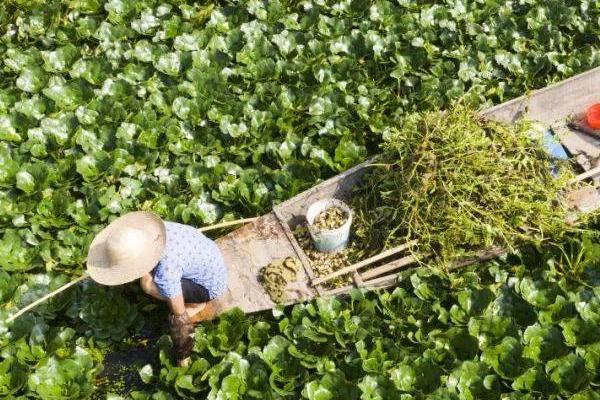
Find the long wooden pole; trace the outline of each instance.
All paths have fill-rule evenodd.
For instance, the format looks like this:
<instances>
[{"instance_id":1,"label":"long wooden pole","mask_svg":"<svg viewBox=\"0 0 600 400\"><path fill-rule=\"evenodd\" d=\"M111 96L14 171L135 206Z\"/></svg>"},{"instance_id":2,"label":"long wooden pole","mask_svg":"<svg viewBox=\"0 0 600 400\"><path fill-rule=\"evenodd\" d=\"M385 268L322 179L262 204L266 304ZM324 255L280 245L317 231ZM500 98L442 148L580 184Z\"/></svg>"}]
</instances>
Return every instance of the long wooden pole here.
<instances>
[{"instance_id":1,"label":"long wooden pole","mask_svg":"<svg viewBox=\"0 0 600 400\"><path fill-rule=\"evenodd\" d=\"M338 270L331 273L325 276L314 279L311 283L312 287L317 285L335 278L355 271L366 266L385 258L402 251L413 246L417 244L418 240L412 240L397 247L393 248L371 257L349 266Z\"/></svg>"},{"instance_id":2,"label":"long wooden pole","mask_svg":"<svg viewBox=\"0 0 600 400\"><path fill-rule=\"evenodd\" d=\"M23 314L52 297L64 291L74 285L88 278L90 278L85 274L49 293L37 300L31 303L14 314L9 317L6 321L11 322Z\"/></svg>"},{"instance_id":3,"label":"long wooden pole","mask_svg":"<svg viewBox=\"0 0 600 400\"><path fill-rule=\"evenodd\" d=\"M393 271L400 268L411 264L418 261L416 257L412 255L408 255L390 263L376 268L371 269L361 274L361 277L365 282L373 278L388 272ZM423 256L427 257L431 254L428 253Z\"/></svg>"},{"instance_id":4,"label":"long wooden pole","mask_svg":"<svg viewBox=\"0 0 600 400\"><path fill-rule=\"evenodd\" d=\"M203 232L217 229L231 226L241 224L249 223L254 221L258 219L260 217L252 217L250 218L240 219L232 221L229 221L208 226L197 229L201 232Z\"/></svg>"},{"instance_id":5,"label":"long wooden pole","mask_svg":"<svg viewBox=\"0 0 600 400\"><path fill-rule=\"evenodd\" d=\"M86 273L70 282L47 294L18 311L7 319L6 322L11 322L28 311L40 304L60 293L82 281L90 277ZM255 220L259 217L253 217L220 223L200 228L198 230L202 232L250 222Z\"/></svg>"}]
</instances>

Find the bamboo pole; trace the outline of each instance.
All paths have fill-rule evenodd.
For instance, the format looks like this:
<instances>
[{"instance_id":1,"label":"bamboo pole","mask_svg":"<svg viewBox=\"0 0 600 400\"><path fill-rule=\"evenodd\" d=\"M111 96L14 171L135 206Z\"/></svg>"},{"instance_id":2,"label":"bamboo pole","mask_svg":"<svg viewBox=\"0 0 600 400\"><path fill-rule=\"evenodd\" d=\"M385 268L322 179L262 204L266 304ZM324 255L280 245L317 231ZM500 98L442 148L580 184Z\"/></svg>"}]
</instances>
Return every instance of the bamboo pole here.
<instances>
[{"instance_id":1,"label":"bamboo pole","mask_svg":"<svg viewBox=\"0 0 600 400\"><path fill-rule=\"evenodd\" d=\"M349 266L333 272L325 276L317 278L311 282L312 287L335 278L342 275L353 272L361 268L397 253L407 249L417 244L418 240L412 240L397 247L390 249L379 254L371 257Z\"/></svg>"},{"instance_id":2,"label":"bamboo pole","mask_svg":"<svg viewBox=\"0 0 600 400\"><path fill-rule=\"evenodd\" d=\"M198 229L200 232L204 232L217 229L231 226L241 224L249 223L254 221L258 219L260 217L250 217L252 218L239 219L237 220L224 222L213 225L202 227Z\"/></svg>"},{"instance_id":3,"label":"bamboo pole","mask_svg":"<svg viewBox=\"0 0 600 400\"><path fill-rule=\"evenodd\" d=\"M413 255L408 255L385 265L369 270L365 272L360 275L363 281L367 281L372 278L376 277L383 274L387 272L393 271L400 268L411 264L419 260ZM429 256L429 254L424 254L425 257Z\"/></svg>"},{"instance_id":4,"label":"bamboo pole","mask_svg":"<svg viewBox=\"0 0 600 400\"><path fill-rule=\"evenodd\" d=\"M52 297L64 291L74 285L90 277L86 274L85 274L49 293L37 300L31 303L14 314L9 317L5 322L11 322L26 312L30 310Z\"/></svg>"},{"instance_id":5,"label":"bamboo pole","mask_svg":"<svg viewBox=\"0 0 600 400\"><path fill-rule=\"evenodd\" d=\"M82 281L90 277L84 273L83 275L47 294L18 311L7 319L6 322L11 322L28 311L40 304L60 293ZM234 225L246 223L251 222L257 219L259 217L254 217L252 218L240 219L238 220L225 222L200 228L198 230L202 232L217 229Z\"/></svg>"},{"instance_id":6,"label":"bamboo pole","mask_svg":"<svg viewBox=\"0 0 600 400\"><path fill-rule=\"evenodd\" d=\"M454 271L454 270L480 262L486 261L497 257L504 254L508 253L509 250L503 247L496 246L491 248L477 252L474 256L466 258L462 260L455 262L448 267L448 271Z\"/></svg>"}]
</instances>

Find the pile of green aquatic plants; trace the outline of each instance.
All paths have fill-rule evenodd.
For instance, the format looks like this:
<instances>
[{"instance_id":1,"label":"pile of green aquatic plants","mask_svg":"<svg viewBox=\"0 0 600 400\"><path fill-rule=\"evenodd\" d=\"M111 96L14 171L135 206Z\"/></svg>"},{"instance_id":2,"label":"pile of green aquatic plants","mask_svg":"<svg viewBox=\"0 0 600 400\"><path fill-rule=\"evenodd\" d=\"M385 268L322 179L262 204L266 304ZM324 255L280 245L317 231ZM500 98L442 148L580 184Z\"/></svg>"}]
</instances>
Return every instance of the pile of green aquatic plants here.
<instances>
[{"instance_id":1,"label":"pile of green aquatic plants","mask_svg":"<svg viewBox=\"0 0 600 400\"><path fill-rule=\"evenodd\" d=\"M229 312L216 322L198 327L192 365L186 368L175 367L167 356L171 344L166 336L159 341L161 365L147 365L139 370L148 389L133 394L134 399L160 399L181 398L234 399L239 398L327 400L332 399L562 399L583 400L600 399L597 388L600 383L600 247L597 237L570 239L564 247L540 251L530 248L495 261L448 275L426 266L401 274L399 287L390 292L364 293L357 290L345 298L323 298L282 311L277 309L271 322L259 317L249 318L239 311Z\"/></svg>"},{"instance_id":2,"label":"pile of green aquatic plants","mask_svg":"<svg viewBox=\"0 0 600 400\"><path fill-rule=\"evenodd\" d=\"M85 286L72 289L8 325L5 317L80 274L90 240L110 220L130 210L152 210L164 218L200 226L225 219L259 214L320 180L364 160L410 111L443 108L459 97L476 106L497 103L600 65L599 8L593 3L577 1L467 2L448 0L436 2L400 1L233 1L211 2L184 0L6 0L0 2L0 258L0 398L84 398L90 395L104 355L150 327L156 315L164 322L164 312L157 312L135 287L104 289ZM187 376L178 385L187 385Z\"/></svg>"},{"instance_id":3,"label":"pile of green aquatic plants","mask_svg":"<svg viewBox=\"0 0 600 400\"><path fill-rule=\"evenodd\" d=\"M527 120L509 125L485 119L461 103L443 112L433 111L409 115L385 136L382 151L354 194L355 230L360 242L367 243L367 251L376 252L417 238L419 251L432 253L443 262L453 261L458 257L471 256L480 251L496 247L511 249L523 243L561 237L569 228L567 221L569 211L564 195L574 175L568 162L553 161L542 145L541 136Z\"/></svg>"}]
</instances>

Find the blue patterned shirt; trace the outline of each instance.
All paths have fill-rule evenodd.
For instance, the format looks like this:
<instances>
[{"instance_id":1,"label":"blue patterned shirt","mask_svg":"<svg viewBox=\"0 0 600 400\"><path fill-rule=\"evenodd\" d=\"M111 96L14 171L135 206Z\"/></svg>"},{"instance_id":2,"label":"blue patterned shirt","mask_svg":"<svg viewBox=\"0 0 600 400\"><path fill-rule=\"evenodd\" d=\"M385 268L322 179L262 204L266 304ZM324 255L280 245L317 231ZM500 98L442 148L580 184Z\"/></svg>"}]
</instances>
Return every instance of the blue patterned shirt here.
<instances>
[{"instance_id":1,"label":"blue patterned shirt","mask_svg":"<svg viewBox=\"0 0 600 400\"><path fill-rule=\"evenodd\" d=\"M163 256L153 271L154 275L154 281L158 288L161 295L171 298L181 294L182 290L181 279L186 278L206 288L212 299L224 293L227 287L227 272L223 257L215 242L208 238L193 227L173 222L165 222L166 230L166 244Z\"/></svg>"}]
</instances>

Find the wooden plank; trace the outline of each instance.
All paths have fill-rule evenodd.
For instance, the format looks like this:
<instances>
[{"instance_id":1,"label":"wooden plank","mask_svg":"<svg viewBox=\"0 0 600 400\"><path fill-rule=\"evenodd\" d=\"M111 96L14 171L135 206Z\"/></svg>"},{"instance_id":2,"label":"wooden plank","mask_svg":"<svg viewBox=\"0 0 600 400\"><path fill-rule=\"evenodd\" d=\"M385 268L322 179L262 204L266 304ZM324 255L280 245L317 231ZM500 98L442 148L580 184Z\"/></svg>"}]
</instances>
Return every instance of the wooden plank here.
<instances>
[{"instance_id":1,"label":"wooden plank","mask_svg":"<svg viewBox=\"0 0 600 400\"><path fill-rule=\"evenodd\" d=\"M324 290L321 285L314 285L313 283L316 277L309 258L301 247L287 223L285 223L279 214L277 209L274 209L273 212L278 219L290 243L294 249L298 258L303 266L303 267L311 282L317 292L318 295L322 295Z\"/></svg>"},{"instance_id":2,"label":"wooden plank","mask_svg":"<svg viewBox=\"0 0 600 400\"><path fill-rule=\"evenodd\" d=\"M414 263L418 261L416 257L412 255L408 255L399 259L382 266L375 268L369 270L362 273L361 276L363 280L367 281L370 279L398 269Z\"/></svg>"},{"instance_id":3,"label":"wooden plank","mask_svg":"<svg viewBox=\"0 0 600 400\"><path fill-rule=\"evenodd\" d=\"M354 272L352 275L353 282L356 287L358 288L363 287L364 283L364 282L360 274L358 271L354 271Z\"/></svg>"},{"instance_id":4,"label":"wooden plank","mask_svg":"<svg viewBox=\"0 0 600 400\"><path fill-rule=\"evenodd\" d=\"M358 262L352 265L343 268L333 272L323 277L316 278L313 282L313 284L319 284L330 280L343 275L354 272L364 267L376 262L405 250L416 245L418 241L417 240L413 240L408 242L394 248L386 250L381 253Z\"/></svg>"},{"instance_id":5,"label":"wooden plank","mask_svg":"<svg viewBox=\"0 0 600 400\"><path fill-rule=\"evenodd\" d=\"M297 256L295 249L291 244L274 213L269 213L255 221L220 238L216 242L224 257L228 270L228 289L226 293L215 301L218 313L234 307L240 307L244 312L249 313L270 309L275 305L270 298L258 280L259 269L276 259ZM291 286L287 292L290 304L312 299L318 293L309 286L310 279L304 270L299 270L297 282Z\"/></svg>"},{"instance_id":6,"label":"wooden plank","mask_svg":"<svg viewBox=\"0 0 600 400\"><path fill-rule=\"evenodd\" d=\"M390 286L394 286L397 283L398 273L392 274L373 279L365 282L365 288L385 288Z\"/></svg>"},{"instance_id":7,"label":"wooden plank","mask_svg":"<svg viewBox=\"0 0 600 400\"><path fill-rule=\"evenodd\" d=\"M467 258L453 263L449 270L452 271L470 265L484 261L486 261L506 253L506 249L498 247L495 247L490 249L478 252L476 256ZM368 280L365 280L364 285L365 288L376 287L386 287L394 284L399 273L394 273ZM411 260L407 260L403 266L412 264L414 262L408 262ZM363 279L366 279L364 275L363 273Z\"/></svg>"},{"instance_id":8,"label":"wooden plank","mask_svg":"<svg viewBox=\"0 0 600 400\"><path fill-rule=\"evenodd\" d=\"M360 181L366 170L364 167L372 163L373 158L329 179L274 207L283 222L293 229L300 223L304 223L306 211L311 204L318 200L325 198L334 198L344 200L348 199L355 184Z\"/></svg>"},{"instance_id":9,"label":"wooden plank","mask_svg":"<svg viewBox=\"0 0 600 400\"><path fill-rule=\"evenodd\" d=\"M552 125L552 129L566 149L582 168L587 171L600 165L600 141L582 132L573 129L564 121Z\"/></svg>"},{"instance_id":10,"label":"wooden plank","mask_svg":"<svg viewBox=\"0 0 600 400\"><path fill-rule=\"evenodd\" d=\"M396 283L398 274L394 273L389 275L368 281L363 282L361 289L367 290L371 289L380 288L378 289L394 286ZM344 294L349 292L354 288L354 285L348 285L343 287L332 289L325 292L324 296L335 296Z\"/></svg>"},{"instance_id":11,"label":"wooden plank","mask_svg":"<svg viewBox=\"0 0 600 400\"><path fill-rule=\"evenodd\" d=\"M324 296L334 296L349 292L351 290L355 287L353 284L345 286L328 290L322 295Z\"/></svg>"},{"instance_id":12,"label":"wooden plank","mask_svg":"<svg viewBox=\"0 0 600 400\"><path fill-rule=\"evenodd\" d=\"M394 273L386 276L371 280L372 281L365 281L360 289L370 290L371 289L381 289L390 287L395 286L397 279L398 274ZM342 295L347 293L356 287L353 285L348 285L346 286L329 290L324 293L325 297Z\"/></svg>"},{"instance_id":13,"label":"wooden plank","mask_svg":"<svg viewBox=\"0 0 600 400\"><path fill-rule=\"evenodd\" d=\"M513 123L524 116L550 125L569 116L580 112L592 104L600 100L600 67L586 72L509 101L482 111L481 114L489 118L509 123Z\"/></svg>"},{"instance_id":14,"label":"wooden plank","mask_svg":"<svg viewBox=\"0 0 600 400\"><path fill-rule=\"evenodd\" d=\"M595 210L600 207L600 195L597 187L591 186L586 186L569 193L566 197L568 206L571 210L575 210L570 220L575 223L578 218L578 213L587 213Z\"/></svg>"},{"instance_id":15,"label":"wooden plank","mask_svg":"<svg viewBox=\"0 0 600 400\"><path fill-rule=\"evenodd\" d=\"M588 170L588 171L577 176L576 177L571 183L574 183L579 182L588 178L593 177L600 174L600 167L595 167L595 168Z\"/></svg>"}]
</instances>

